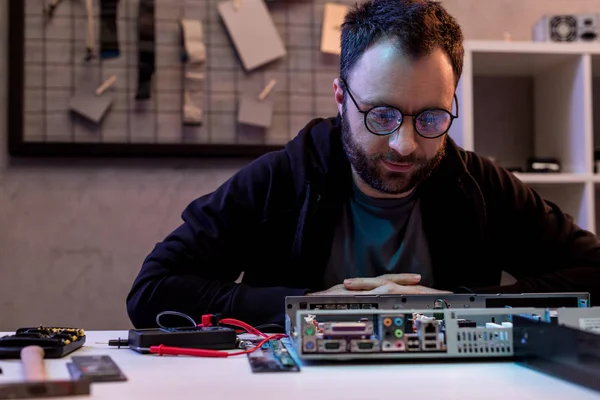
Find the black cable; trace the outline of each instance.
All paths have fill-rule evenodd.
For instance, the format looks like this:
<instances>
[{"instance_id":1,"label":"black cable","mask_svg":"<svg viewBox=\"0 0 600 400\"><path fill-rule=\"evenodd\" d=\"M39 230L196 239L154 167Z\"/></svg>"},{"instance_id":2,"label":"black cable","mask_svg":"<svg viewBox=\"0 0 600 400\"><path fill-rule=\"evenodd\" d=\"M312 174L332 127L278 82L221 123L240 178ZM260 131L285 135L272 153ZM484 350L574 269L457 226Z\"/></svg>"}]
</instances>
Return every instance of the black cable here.
<instances>
[{"instance_id":1,"label":"black cable","mask_svg":"<svg viewBox=\"0 0 600 400\"><path fill-rule=\"evenodd\" d=\"M174 311L164 311L159 313L158 313L156 317L156 322L159 327L163 329L171 329L167 327L166 327L160 323L160 318L164 315L172 315L181 317L186 319L192 323L194 328L195 327L199 326L198 325L194 319L186 314L180 312Z\"/></svg>"}]
</instances>

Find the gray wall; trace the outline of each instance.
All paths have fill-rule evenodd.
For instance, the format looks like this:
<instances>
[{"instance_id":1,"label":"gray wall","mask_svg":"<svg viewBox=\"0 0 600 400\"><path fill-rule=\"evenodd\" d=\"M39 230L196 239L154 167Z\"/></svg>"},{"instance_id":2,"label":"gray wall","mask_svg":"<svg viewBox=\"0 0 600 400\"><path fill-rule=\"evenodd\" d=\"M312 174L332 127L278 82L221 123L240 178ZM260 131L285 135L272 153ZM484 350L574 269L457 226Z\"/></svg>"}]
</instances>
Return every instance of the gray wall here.
<instances>
[{"instance_id":1,"label":"gray wall","mask_svg":"<svg viewBox=\"0 0 600 400\"><path fill-rule=\"evenodd\" d=\"M242 166L242 162L131 161L100 160L72 162L29 160L10 161L6 155L6 131L7 25L7 0L0 1L0 122L0 196L0 331L12 330L22 326L42 324L66 324L91 329L128 329L130 325L125 310L125 296L145 256L155 244L179 224L181 211L191 200L214 189ZM444 2L463 26L468 39L502 39L507 30L515 40L529 40L532 25L543 13L578 12L597 9L597 0L449 0Z\"/></svg>"}]
</instances>

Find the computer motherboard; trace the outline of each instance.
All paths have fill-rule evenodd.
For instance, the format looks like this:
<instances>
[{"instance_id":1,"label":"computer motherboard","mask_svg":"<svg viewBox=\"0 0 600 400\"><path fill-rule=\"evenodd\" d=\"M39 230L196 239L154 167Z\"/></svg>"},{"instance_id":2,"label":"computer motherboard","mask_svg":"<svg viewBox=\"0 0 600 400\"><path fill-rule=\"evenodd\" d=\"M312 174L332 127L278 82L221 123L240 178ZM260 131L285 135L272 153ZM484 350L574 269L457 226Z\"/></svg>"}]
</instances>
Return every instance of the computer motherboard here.
<instances>
[{"instance_id":1,"label":"computer motherboard","mask_svg":"<svg viewBox=\"0 0 600 400\"><path fill-rule=\"evenodd\" d=\"M450 309L434 310L428 309L408 310L323 310L301 311L297 313L297 330L289 333L300 359L324 359L409 358L511 358L514 352L512 315L518 315L550 323L550 310L543 308L508 308L504 309Z\"/></svg>"}]
</instances>

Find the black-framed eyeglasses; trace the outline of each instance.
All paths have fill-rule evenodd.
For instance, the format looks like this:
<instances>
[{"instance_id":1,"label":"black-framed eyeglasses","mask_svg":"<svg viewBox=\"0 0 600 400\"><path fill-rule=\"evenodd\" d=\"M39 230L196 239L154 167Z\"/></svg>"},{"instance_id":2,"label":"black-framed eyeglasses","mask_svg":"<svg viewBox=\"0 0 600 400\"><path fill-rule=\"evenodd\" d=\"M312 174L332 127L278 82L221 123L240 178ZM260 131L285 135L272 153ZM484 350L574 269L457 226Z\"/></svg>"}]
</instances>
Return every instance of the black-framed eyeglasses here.
<instances>
[{"instance_id":1,"label":"black-framed eyeglasses","mask_svg":"<svg viewBox=\"0 0 600 400\"><path fill-rule=\"evenodd\" d=\"M432 139L442 136L448 132L453 122L458 116L458 100L456 94L454 94L454 100L456 103L456 116L449 111L441 108L432 108L422 110L415 114L410 114L404 113L396 107L390 106L374 106L365 111L361 109L351 93L348 84L342 79L345 89L359 112L363 114L365 127L372 133L381 136L390 135L400 128L406 116L413 117L413 126L416 133L425 138Z\"/></svg>"}]
</instances>

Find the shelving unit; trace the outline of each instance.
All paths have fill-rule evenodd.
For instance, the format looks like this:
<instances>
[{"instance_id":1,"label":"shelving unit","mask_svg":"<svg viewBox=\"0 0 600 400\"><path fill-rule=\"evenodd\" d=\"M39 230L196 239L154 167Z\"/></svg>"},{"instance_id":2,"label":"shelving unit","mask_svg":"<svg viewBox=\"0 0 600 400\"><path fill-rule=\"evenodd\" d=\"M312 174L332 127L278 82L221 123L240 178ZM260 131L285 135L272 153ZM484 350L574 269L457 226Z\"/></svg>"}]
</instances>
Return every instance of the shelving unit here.
<instances>
[{"instance_id":1,"label":"shelving unit","mask_svg":"<svg viewBox=\"0 0 600 400\"><path fill-rule=\"evenodd\" d=\"M570 214L582 228L595 232L600 225L600 168L596 174L593 150L600 149L600 44L478 41L466 41L465 46L465 63L457 94L460 104L460 116L450 132L454 140L464 148L494 159L503 167L527 169L527 158L532 157L557 158L561 165L561 173L534 173L520 172L514 174L547 199L557 204Z\"/></svg>"}]
</instances>

